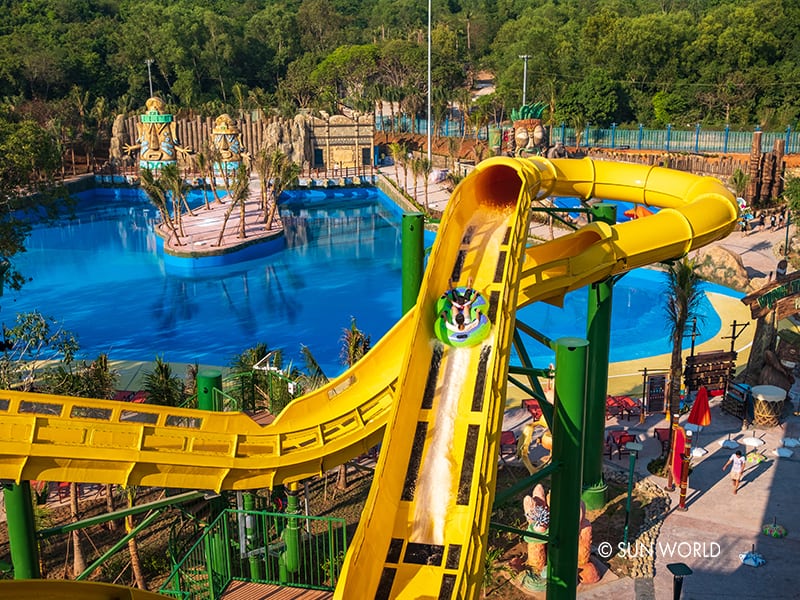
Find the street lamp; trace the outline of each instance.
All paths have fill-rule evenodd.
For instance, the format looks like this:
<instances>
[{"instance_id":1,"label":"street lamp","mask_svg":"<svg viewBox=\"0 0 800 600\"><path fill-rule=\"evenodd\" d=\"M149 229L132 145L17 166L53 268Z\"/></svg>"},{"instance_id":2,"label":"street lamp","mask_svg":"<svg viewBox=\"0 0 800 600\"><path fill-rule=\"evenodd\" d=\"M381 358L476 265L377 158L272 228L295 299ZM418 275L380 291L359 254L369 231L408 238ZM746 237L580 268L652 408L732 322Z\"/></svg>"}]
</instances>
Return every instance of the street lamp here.
<instances>
[{"instance_id":1,"label":"street lamp","mask_svg":"<svg viewBox=\"0 0 800 600\"><path fill-rule=\"evenodd\" d=\"M427 137L427 159L430 165L432 159L431 132L431 122L432 114L431 110L432 98L431 55L431 4L432 0L428 0L428 21L427 54L427 119L426 123Z\"/></svg>"},{"instance_id":2,"label":"street lamp","mask_svg":"<svg viewBox=\"0 0 800 600\"><path fill-rule=\"evenodd\" d=\"M528 60L530 57L530 55L519 55L518 58L523 59L524 63L523 76L522 103L524 107L526 104L527 76L527 72Z\"/></svg>"},{"instance_id":3,"label":"street lamp","mask_svg":"<svg viewBox=\"0 0 800 600\"><path fill-rule=\"evenodd\" d=\"M787 208L785 211L785 221L786 223L785 234L784 257L788 257L789 251L789 227L791 220L791 211Z\"/></svg>"},{"instance_id":4,"label":"street lamp","mask_svg":"<svg viewBox=\"0 0 800 600\"><path fill-rule=\"evenodd\" d=\"M636 442L626 442L625 447L629 452L630 458L629 471L628 488L626 504L626 510L624 530L623 543L627 547L630 515L635 463L639 451L643 450L643 444Z\"/></svg>"},{"instance_id":5,"label":"street lamp","mask_svg":"<svg viewBox=\"0 0 800 600\"><path fill-rule=\"evenodd\" d=\"M153 97L153 87L151 73L151 66L154 61L153 59L146 59L145 63L146 62L148 70L148 77L149 83L150 97Z\"/></svg>"}]
</instances>

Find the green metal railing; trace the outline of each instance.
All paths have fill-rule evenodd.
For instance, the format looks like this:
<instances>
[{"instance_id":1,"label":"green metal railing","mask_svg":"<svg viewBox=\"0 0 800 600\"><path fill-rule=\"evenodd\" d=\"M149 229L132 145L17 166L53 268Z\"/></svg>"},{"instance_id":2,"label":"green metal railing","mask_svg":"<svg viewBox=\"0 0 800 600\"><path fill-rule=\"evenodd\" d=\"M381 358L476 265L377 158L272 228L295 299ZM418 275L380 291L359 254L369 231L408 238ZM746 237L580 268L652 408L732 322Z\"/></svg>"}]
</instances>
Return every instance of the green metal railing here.
<instances>
[{"instance_id":1,"label":"green metal railing","mask_svg":"<svg viewBox=\"0 0 800 600\"><path fill-rule=\"evenodd\" d=\"M338 518L227 509L215 519L174 569L158 593L184 600L216 600L233 580L332 591L338 580L347 544L345 520Z\"/></svg>"}]
</instances>

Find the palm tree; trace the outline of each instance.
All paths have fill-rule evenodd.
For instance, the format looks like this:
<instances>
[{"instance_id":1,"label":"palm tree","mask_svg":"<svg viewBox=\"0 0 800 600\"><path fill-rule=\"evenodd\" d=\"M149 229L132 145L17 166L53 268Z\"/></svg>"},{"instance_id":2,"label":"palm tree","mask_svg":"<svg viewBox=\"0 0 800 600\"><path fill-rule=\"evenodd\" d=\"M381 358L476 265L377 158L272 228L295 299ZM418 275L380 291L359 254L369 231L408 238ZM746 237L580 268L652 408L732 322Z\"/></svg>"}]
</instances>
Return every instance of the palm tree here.
<instances>
[{"instance_id":1,"label":"palm tree","mask_svg":"<svg viewBox=\"0 0 800 600\"><path fill-rule=\"evenodd\" d=\"M669 264L666 273L667 277L666 290L666 312L672 343L672 348L670 366L670 378L667 403L668 415L672 416L679 407L682 370L682 348L687 324L692 320L699 317L699 305L702 299L702 292L701 288L702 280L696 269L697 263L686 256Z\"/></svg>"},{"instance_id":2,"label":"palm tree","mask_svg":"<svg viewBox=\"0 0 800 600\"><path fill-rule=\"evenodd\" d=\"M145 373L143 389L147 394L148 402L153 404L176 407L180 406L184 400L184 387L181 378L173 374L170 364L163 361L163 356L156 356L155 364L153 370Z\"/></svg>"},{"instance_id":3,"label":"palm tree","mask_svg":"<svg viewBox=\"0 0 800 600\"><path fill-rule=\"evenodd\" d=\"M260 183L260 189L261 209L263 216L264 223L267 224L269 209L268 203L269 197L269 190L272 168L272 162L270 150L266 147L262 147L255 155L252 162Z\"/></svg>"},{"instance_id":4,"label":"palm tree","mask_svg":"<svg viewBox=\"0 0 800 600\"><path fill-rule=\"evenodd\" d=\"M271 203L266 225L267 230L271 229L277 210L280 197L284 190L296 186L301 169L300 165L292 162L288 156L284 154L278 149L273 155L272 166L272 184Z\"/></svg>"},{"instance_id":5,"label":"palm tree","mask_svg":"<svg viewBox=\"0 0 800 600\"><path fill-rule=\"evenodd\" d=\"M205 184L205 180L207 175L208 165L208 158L204 147L196 152L194 156L194 160L198 171L202 179L202 189L205 206L208 211L210 207L208 197L207 188Z\"/></svg>"},{"instance_id":6,"label":"palm tree","mask_svg":"<svg viewBox=\"0 0 800 600\"><path fill-rule=\"evenodd\" d=\"M729 182L737 196L738 197L744 197L750 178L750 176L740 169L737 168L730 177Z\"/></svg>"},{"instance_id":7,"label":"palm tree","mask_svg":"<svg viewBox=\"0 0 800 600\"><path fill-rule=\"evenodd\" d=\"M132 571L136 585L139 589L148 590L143 570L135 536L128 539L128 547L130 558ZM135 507L135 502L137 487L130 487L125 490L129 508ZM126 515L125 520L126 533L132 531L134 527L133 515Z\"/></svg>"},{"instance_id":8,"label":"palm tree","mask_svg":"<svg viewBox=\"0 0 800 600\"><path fill-rule=\"evenodd\" d=\"M426 157L422 157L419 162L420 172L424 179L424 204L426 213L428 212L429 208L428 196L430 175L432 171L432 161Z\"/></svg>"},{"instance_id":9,"label":"palm tree","mask_svg":"<svg viewBox=\"0 0 800 600\"><path fill-rule=\"evenodd\" d=\"M411 161L411 169L414 181L414 187L413 198L416 203L417 201L417 194L419 178L422 172L422 162L423 158L416 158Z\"/></svg>"},{"instance_id":10,"label":"palm tree","mask_svg":"<svg viewBox=\"0 0 800 600\"><path fill-rule=\"evenodd\" d=\"M365 355L370 350L370 337L357 328L355 317L351 317L351 324L349 328L344 329L340 340L342 345L340 355L343 364L349 367L353 365Z\"/></svg>"},{"instance_id":11,"label":"palm tree","mask_svg":"<svg viewBox=\"0 0 800 600\"><path fill-rule=\"evenodd\" d=\"M76 577L85 571L86 565L83 551L80 542L80 530L76 529L71 532L71 538L73 546L73 576ZM70 492L69 501L71 522L75 523L79 521L80 517L78 497L78 484L74 482L70 484Z\"/></svg>"},{"instance_id":12,"label":"palm tree","mask_svg":"<svg viewBox=\"0 0 800 600\"><path fill-rule=\"evenodd\" d=\"M234 176L229 192L230 203L224 215L222 226L217 241L216 245L221 246L225 231L226 225L235 207L240 206L240 228L238 237L242 239L246 237L245 232L244 205L248 196L250 180L247 168L242 163Z\"/></svg>"},{"instance_id":13,"label":"palm tree","mask_svg":"<svg viewBox=\"0 0 800 600\"><path fill-rule=\"evenodd\" d=\"M188 204L186 196L189 187L185 180L182 176L176 163L164 165L161 172L161 180L163 189L168 190L171 196L172 210L173 217L177 225L177 228L181 236L185 236L182 217L184 207L191 216L195 216Z\"/></svg>"},{"instance_id":14,"label":"palm tree","mask_svg":"<svg viewBox=\"0 0 800 600\"><path fill-rule=\"evenodd\" d=\"M461 149L461 142L459 138L453 137L447 137L448 151L448 155L450 159L450 164L449 166L451 170L455 167L459 153Z\"/></svg>"},{"instance_id":15,"label":"palm tree","mask_svg":"<svg viewBox=\"0 0 800 600\"><path fill-rule=\"evenodd\" d=\"M393 142L389 144L388 149L393 162L395 174L395 179L399 185L399 166L400 162L405 155L406 150L403 144L397 142Z\"/></svg>"},{"instance_id":16,"label":"palm tree","mask_svg":"<svg viewBox=\"0 0 800 600\"><path fill-rule=\"evenodd\" d=\"M155 178L153 172L149 169L145 169L140 172L140 183L143 190L152 204L157 207L161 216L162 222L174 237L176 242L177 247L183 245L180 240L180 236L169 212L167 205L167 192L162 181Z\"/></svg>"}]
</instances>

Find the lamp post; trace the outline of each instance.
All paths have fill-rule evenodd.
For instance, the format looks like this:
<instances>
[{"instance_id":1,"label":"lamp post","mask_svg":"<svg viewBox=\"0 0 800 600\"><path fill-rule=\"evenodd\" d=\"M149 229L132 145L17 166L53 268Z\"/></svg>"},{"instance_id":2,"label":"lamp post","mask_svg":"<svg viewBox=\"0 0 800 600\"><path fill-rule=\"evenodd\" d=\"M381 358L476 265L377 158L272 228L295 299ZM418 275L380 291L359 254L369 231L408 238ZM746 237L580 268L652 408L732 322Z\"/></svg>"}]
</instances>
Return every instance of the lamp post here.
<instances>
[{"instance_id":1,"label":"lamp post","mask_svg":"<svg viewBox=\"0 0 800 600\"><path fill-rule=\"evenodd\" d=\"M786 223L785 234L784 257L788 257L789 251L789 227L791 219L791 211L785 208L786 217L785 219Z\"/></svg>"},{"instance_id":2,"label":"lamp post","mask_svg":"<svg viewBox=\"0 0 800 600\"><path fill-rule=\"evenodd\" d=\"M643 450L643 444L636 442L628 442L624 445L629 452L630 458L629 469L628 488L626 504L626 511L623 540L623 544L627 547L630 516L635 464L639 451Z\"/></svg>"},{"instance_id":3,"label":"lamp post","mask_svg":"<svg viewBox=\"0 0 800 600\"><path fill-rule=\"evenodd\" d=\"M150 93L150 97L154 96L153 95L153 87L151 73L151 66L154 61L153 59L146 59L146 61L148 72L149 89Z\"/></svg>"},{"instance_id":4,"label":"lamp post","mask_svg":"<svg viewBox=\"0 0 800 600\"><path fill-rule=\"evenodd\" d=\"M431 65L431 18L432 11L431 6L432 0L428 0L428 10L427 63L427 119L426 123L427 143L427 158L430 164L432 160L431 133L431 120L432 88Z\"/></svg>"},{"instance_id":5,"label":"lamp post","mask_svg":"<svg viewBox=\"0 0 800 600\"><path fill-rule=\"evenodd\" d=\"M523 78L522 101L522 106L526 105L527 76L528 59L530 58L530 55L519 55L518 58L523 59L524 63L523 72Z\"/></svg>"}]
</instances>

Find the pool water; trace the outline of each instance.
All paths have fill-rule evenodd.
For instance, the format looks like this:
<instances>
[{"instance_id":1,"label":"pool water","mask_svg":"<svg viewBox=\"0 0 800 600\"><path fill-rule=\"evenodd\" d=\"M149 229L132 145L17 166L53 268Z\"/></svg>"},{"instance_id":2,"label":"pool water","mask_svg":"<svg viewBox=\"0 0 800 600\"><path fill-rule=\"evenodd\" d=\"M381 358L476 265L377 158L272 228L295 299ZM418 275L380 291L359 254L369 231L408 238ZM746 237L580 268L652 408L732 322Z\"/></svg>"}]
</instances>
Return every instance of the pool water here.
<instances>
[{"instance_id":1,"label":"pool water","mask_svg":"<svg viewBox=\"0 0 800 600\"><path fill-rule=\"evenodd\" d=\"M285 360L301 365L301 346L306 345L329 377L341 373L341 337L353 318L374 344L401 316L401 212L379 189L365 188L284 192L280 208L287 227L286 246L269 256L205 268L173 269L165 265L153 226L159 215L139 190L101 188L79 194L73 217L35 225L27 243L28 252L19 257L18 269L32 280L18 292L7 292L2 301L2 321L11 327L16 313L36 310L55 319L79 338L81 358L90 359L105 351L114 360L151 361L159 354L167 361L227 366L237 354L261 342L284 353ZM611 361L625 360L670 352L662 299L664 275L640 269L625 276L615 285ZM552 338L585 335L587 291L570 293L562 310L539 303L519 311L518 318ZM705 302L698 344L720 331L719 317ZM532 342L530 351L537 365L552 362L552 352ZM191 192L191 204L202 204L202 193Z\"/></svg>"}]
</instances>

